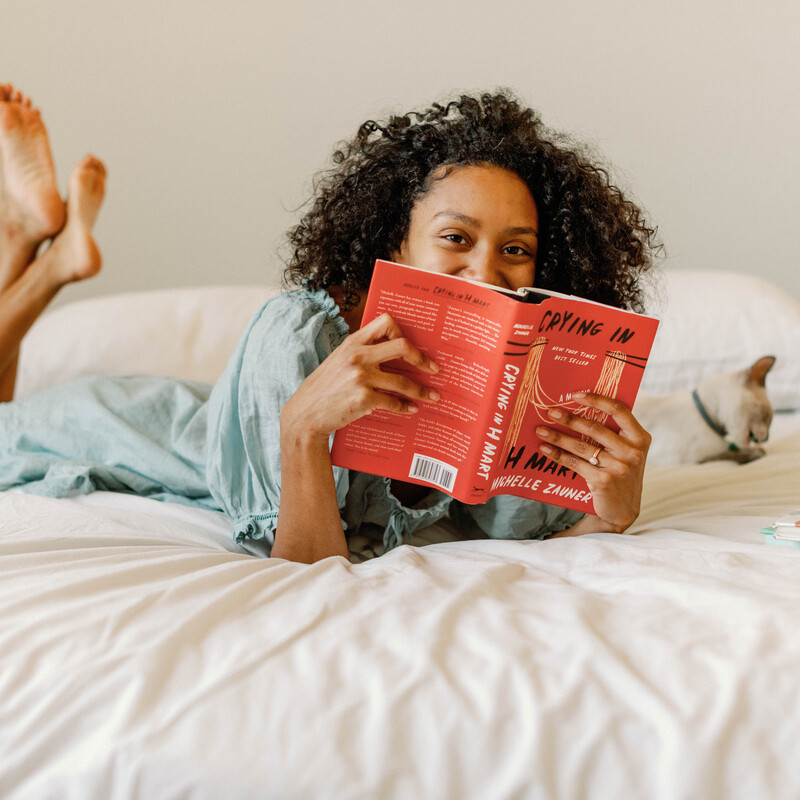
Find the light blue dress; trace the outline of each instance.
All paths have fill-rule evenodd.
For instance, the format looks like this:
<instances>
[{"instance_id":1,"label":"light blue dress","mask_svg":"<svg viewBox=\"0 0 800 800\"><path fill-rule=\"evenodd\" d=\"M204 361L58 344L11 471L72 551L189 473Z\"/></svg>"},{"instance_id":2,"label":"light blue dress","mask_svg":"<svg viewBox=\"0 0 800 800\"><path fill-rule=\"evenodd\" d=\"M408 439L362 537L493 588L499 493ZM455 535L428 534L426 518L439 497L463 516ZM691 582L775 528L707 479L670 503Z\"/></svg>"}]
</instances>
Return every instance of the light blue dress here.
<instances>
[{"instance_id":1,"label":"light blue dress","mask_svg":"<svg viewBox=\"0 0 800 800\"><path fill-rule=\"evenodd\" d=\"M67 497L99 490L121 491L223 511L233 520L233 535L238 542L257 540L267 555L274 540L280 497L279 413L301 382L347 337L348 328L332 298L324 291L296 290L271 298L254 316L216 386L156 377L86 377L13 403L0 404L0 490L19 486L23 491L53 497ZM433 489L415 508L404 507L391 492L389 479L334 467L335 485L343 526L350 535L367 523L383 527L385 551L406 542L414 531L450 515L464 535L499 538L538 538L573 525L583 514L505 495L478 506L464 505Z\"/></svg>"}]
</instances>

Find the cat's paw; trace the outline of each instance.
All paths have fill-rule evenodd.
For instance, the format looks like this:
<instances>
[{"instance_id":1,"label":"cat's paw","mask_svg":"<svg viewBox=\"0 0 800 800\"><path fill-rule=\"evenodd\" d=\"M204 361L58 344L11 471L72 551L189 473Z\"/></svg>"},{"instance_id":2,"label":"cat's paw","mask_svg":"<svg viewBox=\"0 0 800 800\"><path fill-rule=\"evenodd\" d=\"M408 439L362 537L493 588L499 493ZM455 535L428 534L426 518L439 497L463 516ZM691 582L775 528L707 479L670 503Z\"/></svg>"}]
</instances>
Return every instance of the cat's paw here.
<instances>
[{"instance_id":1,"label":"cat's paw","mask_svg":"<svg viewBox=\"0 0 800 800\"><path fill-rule=\"evenodd\" d=\"M757 445L752 445L738 452L745 453L745 457L738 463L747 463L762 457L766 455L766 451L761 447Z\"/></svg>"},{"instance_id":2,"label":"cat's paw","mask_svg":"<svg viewBox=\"0 0 800 800\"><path fill-rule=\"evenodd\" d=\"M743 448L737 448L729 449L714 456L703 459L700 463L705 463L722 460L731 461L740 464L744 464L758 459L766 455L766 451L760 446L754 445Z\"/></svg>"}]
</instances>

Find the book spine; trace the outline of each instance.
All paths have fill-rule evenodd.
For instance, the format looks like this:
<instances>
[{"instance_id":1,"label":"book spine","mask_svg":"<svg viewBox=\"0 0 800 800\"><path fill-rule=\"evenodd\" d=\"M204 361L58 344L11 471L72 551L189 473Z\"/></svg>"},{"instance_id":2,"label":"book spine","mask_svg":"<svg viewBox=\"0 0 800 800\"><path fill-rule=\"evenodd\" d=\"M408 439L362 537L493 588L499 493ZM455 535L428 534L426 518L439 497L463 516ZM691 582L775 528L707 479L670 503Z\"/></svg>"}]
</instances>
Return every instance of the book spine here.
<instances>
[{"instance_id":1,"label":"book spine","mask_svg":"<svg viewBox=\"0 0 800 800\"><path fill-rule=\"evenodd\" d=\"M527 307L511 301L508 305L492 373L492 379L487 386L486 407L478 429L481 436L472 472L473 482L472 502L482 502L497 493L490 489L502 466L505 445L513 420L516 401L525 372L531 338L521 333L519 323L520 309Z\"/></svg>"}]
</instances>

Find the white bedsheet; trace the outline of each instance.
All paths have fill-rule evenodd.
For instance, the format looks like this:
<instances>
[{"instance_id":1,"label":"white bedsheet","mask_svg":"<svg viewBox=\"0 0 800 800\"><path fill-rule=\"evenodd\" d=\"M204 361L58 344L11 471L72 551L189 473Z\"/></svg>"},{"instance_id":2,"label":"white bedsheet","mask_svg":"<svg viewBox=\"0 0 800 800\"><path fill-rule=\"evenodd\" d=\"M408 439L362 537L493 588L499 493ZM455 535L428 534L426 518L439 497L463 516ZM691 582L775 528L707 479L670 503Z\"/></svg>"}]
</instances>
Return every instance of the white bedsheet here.
<instances>
[{"instance_id":1,"label":"white bedsheet","mask_svg":"<svg viewBox=\"0 0 800 800\"><path fill-rule=\"evenodd\" d=\"M800 506L800 431L777 438L766 458L749 465L715 464L650 471L637 536L596 535L543 542L473 541L403 548L359 566L335 558L310 566L250 557L231 543L222 515L118 495L95 495L81 502L49 500L11 492L0 495L0 797L17 799L217 798L476 798L703 798L800 798L800 550L764 545L758 530L776 516Z\"/></svg>"}]
</instances>

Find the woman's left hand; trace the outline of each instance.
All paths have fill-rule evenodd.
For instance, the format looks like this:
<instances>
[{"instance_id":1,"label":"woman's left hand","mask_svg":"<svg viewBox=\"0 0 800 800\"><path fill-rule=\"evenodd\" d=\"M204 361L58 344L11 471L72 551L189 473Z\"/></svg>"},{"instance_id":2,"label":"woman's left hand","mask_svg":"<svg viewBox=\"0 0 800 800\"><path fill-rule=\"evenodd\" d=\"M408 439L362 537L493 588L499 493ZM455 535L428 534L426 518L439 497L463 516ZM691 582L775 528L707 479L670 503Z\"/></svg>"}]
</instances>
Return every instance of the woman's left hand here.
<instances>
[{"instance_id":1,"label":"woman's left hand","mask_svg":"<svg viewBox=\"0 0 800 800\"><path fill-rule=\"evenodd\" d=\"M563 534L570 535L602 531L622 533L637 519L640 509L645 461L652 437L639 423L629 409L620 402L597 394L583 393L573 395L573 399L585 406L606 413L620 427L619 434L597 421L559 409L550 410L550 417L556 422L574 432L574 436L558 430L541 426L537 427L537 433L543 440L540 450L549 458L581 475L586 481L591 492L596 516L585 518ZM585 436L598 443L585 442L580 436ZM593 456L596 464L589 463Z\"/></svg>"}]
</instances>

